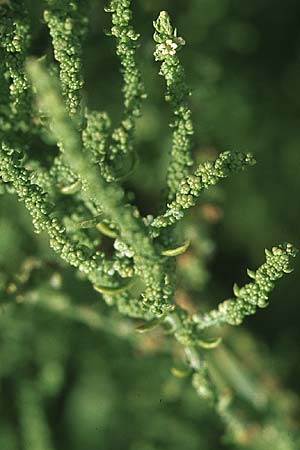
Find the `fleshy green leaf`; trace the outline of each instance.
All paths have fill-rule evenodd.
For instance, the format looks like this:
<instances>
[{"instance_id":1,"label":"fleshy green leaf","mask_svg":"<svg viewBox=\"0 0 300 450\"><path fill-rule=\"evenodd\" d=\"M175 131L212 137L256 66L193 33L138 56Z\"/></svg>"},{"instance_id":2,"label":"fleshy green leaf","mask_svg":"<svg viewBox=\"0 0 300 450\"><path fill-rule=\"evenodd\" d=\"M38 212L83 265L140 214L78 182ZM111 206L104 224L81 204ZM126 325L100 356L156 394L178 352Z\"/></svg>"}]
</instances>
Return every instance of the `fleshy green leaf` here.
<instances>
[{"instance_id":1,"label":"fleshy green leaf","mask_svg":"<svg viewBox=\"0 0 300 450\"><path fill-rule=\"evenodd\" d=\"M171 370L172 375L173 375L178 378L184 378L188 377L191 373L191 370L189 368L185 369L175 368L177 367L172 367Z\"/></svg>"},{"instance_id":2,"label":"fleshy green leaf","mask_svg":"<svg viewBox=\"0 0 300 450\"><path fill-rule=\"evenodd\" d=\"M205 349L213 349L217 347L222 341L222 337L214 337L212 338L198 339L197 342L199 345L201 347Z\"/></svg>"},{"instance_id":3,"label":"fleshy green leaf","mask_svg":"<svg viewBox=\"0 0 300 450\"><path fill-rule=\"evenodd\" d=\"M98 285L94 285L93 288L98 292L102 294L113 295L115 295L123 292L131 287L133 283L133 282L132 278L129 282L121 286L113 287Z\"/></svg>"},{"instance_id":4,"label":"fleshy green leaf","mask_svg":"<svg viewBox=\"0 0 300 450\"><path fill-rule=\"evenodd\" d=\"M66 195L71 195L77 192L81 189L81 182L82 181L78 180L76 181L70 185L62 187L60 190L61 192L62 193Z\"/></svg>"},{"instance_id":5,"label":"fleshy green leaf","mask_svg":"<svg viewBox=\"0 0 300 450\"><path fill-rule=\"evenodd\" d=\"M179 246L174 248L168 249L163 250L161 253L163 256L177 256L183 253L187 250L190 245L190 241L188 240L187 239L184 243Z\"/></svg>"}]
</instances>

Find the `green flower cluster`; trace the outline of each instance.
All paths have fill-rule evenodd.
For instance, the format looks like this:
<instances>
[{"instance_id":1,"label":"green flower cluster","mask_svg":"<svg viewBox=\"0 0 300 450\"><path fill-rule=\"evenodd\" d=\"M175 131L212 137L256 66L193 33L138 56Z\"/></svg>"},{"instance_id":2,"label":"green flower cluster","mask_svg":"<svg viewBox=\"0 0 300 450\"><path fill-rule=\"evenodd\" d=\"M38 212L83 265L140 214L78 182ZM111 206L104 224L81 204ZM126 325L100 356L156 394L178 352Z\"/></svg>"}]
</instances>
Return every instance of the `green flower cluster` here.
<instances>
[{"instance_id":1,"label":"green flower cluster","mask_svg":"<svg viewBox=\"0 0 300 450\"><path fill-rule=\"evenodd\" d=\"M187 176L185 180L181 182L176 192L175 198L171 203L167 205L167 209L164 214L155 218L151 223L152 227L161 228L166 227L175 223L183 217L185 209L188 209L195 205L198 198L202 191L217 183L219 179L228 177L231 173L238 172L249 166L255 164L255 160L251 154L236 153L227 151L220 154L218 158L212 162L209 161L199 165L199 166L192 175Z\"/></svg>"},{"instance_id":2,"label":"green flower cluster","mask_svg":"<svg viewBox=\"0 0 300 450\"><path fill-rule=\"evenodd\" d=\"M177 36L177 30L173 30L168 13L162 10L157 20L153 22L155 30L154 39L156 43L156 48L154 53L155 59L162 62L159 74L165 78L167 89L165 97L166 101L170 102L174 116L174 122L170 125L173 130L173 139L167 178L168 193L167 197L169 201L173 200L175 194L179 183L187 176L189 168L193 163L191 152L191 137L194 132L193 123L191 117L191 111L188 104L188 99L190 92L186 84L185 73L177 53L185 43L184 39Z\"/></svg>"},{"instance_id":3,"label":"green flower cluster","mask_svg":"<svg viewBox=\"0 0 300 450\"><path fill-rule=\"evenodd\" d=\"M113 167L113 171L109 171L105 174L108 181L112 181L116 177L123 176L122 167L124 163L124 157L130 160L132 166L135 160L133 145L134 132L137 118L141 115L141 102L146 96L144 86L139 68L136 63L135 57L137 42L139 36L131 25L132 14L130 0L112 0L105 11L112 14L112 22L111 35L116 38L116 53L120 60L123 79L123 117L120 124L112 131L111 138L111 143L107 151L108 165Z\"/></svg>"},{"instance_id":4,"label":"green flower cluster","mask_svg":"<svg viewBox=\"0 0 300 450\"><path fill-rule=\"evenodd\" d=\"M68 2L61 0L46 0L47 8L44 12L44 19L49 28L53 46L55 59L58 61L60 69L60 77L62 92L65 99L67 109L72 115L78 113L80 109L81 89L83 85L82 66L82 38L86 31L87 19L84 13L83 2L72 1Z\"/></svg>"},{"instance_id":5,"label":"green flower cluster","mask_svg":"<svg viewBox=\"0 0 300 450\"><path fill-rule=\"evenodd\" d=\"M29 27L28 19L21 0L17 0L0 6L0 54L1 76L1 85L0 89L2 98L0 114L1 131L8 131L25 132L28 128L28 122L30 114L30 100L29 83L24 70L24 63L30 40Z\"/></svg>"},{"instance_id":6,"label":"green flower cluster","mask_svg":"<svg viewBox=\"0 0 300 450\"><path fill-rule=\"evenodd\" d=\"M84 149L97 165L98 163L100 170L105 164L105 160L107 152L107 148L109 135L109 131L111 124L109 117L106 112L90 111L87 110L85 113L86 122L86 126L82 133L82 138Z\"/></svg>"},{"instance_id":7,"label":"green flower cluster","mask_svg":"<svg viewBox=\"0 0 300 450\"><path fill-rule=\"evenodd\" d=\"M255 272L248 270L247 273L255 281L240 288L235 284L233 289L236 299L229 299L219 304L218 308L202 316L195 315L193 318L199 330L215 325L226 323L233 325L240 325L246 316L254 314L257 308L265 308L268 304L269 293L273 290L275 281L281 278L284 274L292 272L291 263L291 258L295 258L297 251L290 243L272 248L272 251L266 250L266 262Z\"/></svg>"},{"instance_id":8,"label":"green flower cluster","mask_svg":"<svg viewBox=\"0 0 300 450\"><path fill-rule=\"evenodd\" d=\"M71 119L66 113L56 88L56 83L50 78L41 64L36 61L31 61L28 65L28 70L37 90L40 110L49 115L51 129L57 141L62 143L64 150L64 157L71 168L78 176L82 183L82 194L85 200L94 203L112 223L118 224L121 238L132 250L133 259L135 264L135 273L143 278L146 286L141 303L146 309L150 308L153 314L161 314L170 308L170 298L169 275L165 274L162 265L164 260L154 245L136 208L124 202L125 194L122 188L115 183L107 183L96 166L91 163L82 150L80 136Z\"/></svg>"},{"instance_id":9,"label":"green flower cluster","mask_svg":"<svg viewBox=\"0 0 300 450\"><path fill-rule=\"evenodd\" d=\"M89 248L79 243L72 242L66 233L65 229L53 212L53 205L48 201L47 196L38 185L32 183L30 177L30 173L22 166L21 161L23 154L12 149L3 142L0 151L0 175L3 182L7 183L11 183L20 201L23 201L32 218L33 225L36 232L47 231L50 239L50 244L54 251L69 264L80 269L84 273L88 274L102 266L104 256L102 252L96 251L93 255Z\"/></svg>"}]
</instances>

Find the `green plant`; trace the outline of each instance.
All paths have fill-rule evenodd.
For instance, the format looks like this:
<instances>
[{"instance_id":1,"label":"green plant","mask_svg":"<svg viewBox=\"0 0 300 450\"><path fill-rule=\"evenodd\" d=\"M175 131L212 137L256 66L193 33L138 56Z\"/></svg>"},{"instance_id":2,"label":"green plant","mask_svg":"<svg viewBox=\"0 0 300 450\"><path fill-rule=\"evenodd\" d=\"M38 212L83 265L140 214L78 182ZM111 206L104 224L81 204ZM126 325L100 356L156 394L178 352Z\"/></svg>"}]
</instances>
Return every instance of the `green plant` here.
<instances>
[{"instance_id":1,"label":"green plant","mask_svg":"<svg viewBox=\"0 0 300 450\"><path fill-rule=\"evenodd\" d=\"M252 440L248 435L251 418L240 417L230 399L219 362L235 366L238 362L224 349L211 350L220 346L223 329L213 328L224 324L240 325L245 317L267 306L269 294L278 278L292 271L291 261L297 252L291 244L279 245L266 252L266 262L255 271L247 271L253 281L240 288L234 285L232 298L219 303L218 307L207 312L189 312L174 301L176 289L176 257L188 250L189 243L184 236L183 217L197 201L202 192L233 173L241 171L255 163L252 154L224 151L214 160L200 163L195 168L191 149L194 130L189 103L189 93L179 51L186 44L173 27L168 14L163 11L154 23L155 59L161 64L159 74L164 78L166 86L165 100L169 103L173 115L172 138L165 188L157 214L142 215L124 181L137 167L139 157L134 145L135 133L146 91L136 60L138 35L131 24L132 14L129 0L112 0L106 11L111 14L111 34L115 39L123 80L123 112L119 123L115 128L107 112L91 110L83 101L82 48L88 24L84 11L84 2L77 1L47 0L44 18L51 36L55 59L46 54L39 58L28 57L30 30L23 3L19 1L1 3L1 132L0 168L1 186L4 192L16 194L29 212L36 232L47 232L51 249L68 264L76 268L110 306L116 306L122 315L144 320L135 330L143 333L159 325L182 345L184 367L171 369L178 377L191 376L195 391L216 410L224 422L233 441L248 448L264 449L271 443L281 449L295 448L285 425L277 429L280 415L284 409L280 401L272 403L269 392L248 379L241 369L233 369L229 377L234 388L238 386L243 396L266 417L265 442L259 440L255 432ZM25 286L33 271L41 269L34 263L21 277L13 282L3 274L2 301L9 304L13 298L30 301L33 291ZM36 157L31 150L31 143L38 139L53 154ZM35 391L25 383L20 395L32 397ZM278 439L271 434L268 438L268 429L278 430ZM253 400L260 390L259 400ZM80 309L75 317L80 318Z\"/></svg>"}]
</instances>

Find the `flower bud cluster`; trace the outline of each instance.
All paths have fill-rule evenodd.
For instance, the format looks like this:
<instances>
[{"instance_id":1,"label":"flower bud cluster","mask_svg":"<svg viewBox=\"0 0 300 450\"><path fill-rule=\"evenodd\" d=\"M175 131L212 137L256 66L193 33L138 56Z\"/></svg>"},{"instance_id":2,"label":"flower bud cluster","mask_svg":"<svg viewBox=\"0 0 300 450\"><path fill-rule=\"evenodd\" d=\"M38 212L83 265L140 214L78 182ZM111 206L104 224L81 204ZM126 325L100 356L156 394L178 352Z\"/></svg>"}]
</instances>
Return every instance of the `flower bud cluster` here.
<instances>
[{"instance_id":1,"label":"flower bud cluster","mask_svg":"<svg viewBox=\"0 0 300 450\"><path fill-rule=\"evenodd\" d=\"M68 111L72 114L78 113L80 108L81 90L83 85L82 66L82 38L86 31L87 19L84 14L81 2L74 1L66 2L62 0L47 0L48 8L44 12L44 20L48 25L52 39L55 59L58 61L60 69L60 77L62 89Z\"/></svg>"},{"instance_id":2,"label":"flower bud cluster","mask_svg":"<svg viewBox=\"0 0 300 450\"><path fill-rule=\"evenodd\" d=\"M255 272L248 270L248 274L254 281L240 288L234 284L234 289L235 298L226 300L219 304L218 308L202 316L194 315L194 321L198 324L198 328L202 329L212 325L227 323L231 325L240 325L246 316L254 314L257 308L265 308L268 304L269 293L274 289L274 282L281 278L284 274L292 272L291 259L295 257L297 252L290 243L273 247L271 251L266 250L266 262Z\"/></svg>"},{"instance_id":3,"label":"flower bud cluster","mask_svg":"<svg viewBox=\"0 0 300 450\"><path fill-rule=\"evenodd\" d=\"M190 93L186 83L185 74L183 67L177 54L179 50L185 43L184 39L177 36L177 30L173 30L168 13L162 10L157 20L153 22L155 30L154 37L156 44L154 55L155 59L162 62L159 74L165 78L167 91L165 97L166 101L170 102L174 117L171 126L173 130L172 143L172 147L170 153L170 163L168 168L167 179L168 192L167 197L169 201L173 200L175 194L181 181L187 176L189 167L193 164L191 153L191 137L194 132L193 123L191 119L191 111L188 104L188 100Z\"/></svg>"},{"instance_id":4,"label":"flower bud cluster","mask_svg":"<svg viewBox=\"0 0 300 450\"><path fill-rule=\"evenodd\" d=\"M188 209L195 205L198 198L202 191L217 183L220 179L228 177L231 173L238 172L249 166L253 165L255 161L252 155L248 153L248 154L227 151L220 154L216 160L211 162L210 161L200 164L193 174L186 177L185 181L182 181L176 193L175 198L171 203L167 205L167 210L163 215L159 216L152 220L151 224L153 227L160 228L166 227L175 223L182 218L184 214L184 210Z\"/></svg>"}]
</instances>

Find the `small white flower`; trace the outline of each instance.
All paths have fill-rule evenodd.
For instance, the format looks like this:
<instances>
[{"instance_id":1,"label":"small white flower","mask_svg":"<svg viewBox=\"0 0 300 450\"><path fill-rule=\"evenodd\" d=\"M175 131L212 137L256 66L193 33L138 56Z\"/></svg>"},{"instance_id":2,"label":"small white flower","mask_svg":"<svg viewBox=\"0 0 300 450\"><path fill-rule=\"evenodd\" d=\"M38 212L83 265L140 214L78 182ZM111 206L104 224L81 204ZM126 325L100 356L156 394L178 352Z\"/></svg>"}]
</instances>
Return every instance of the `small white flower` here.
<instances>
[{"instance_id":1,"label":"small white flower","mask_svg":"<svg viewBox=\"0 0 300 450\"><path fill-rule=\"evenodd\" d=\"M168 56L174 56L176 53L177 49L181 46L185 44L185 40L180 37L174 37L174 39L168 39L164 42L157 45L156 50L154 54L156 60L162 60L166 58Z\"/></svg>"}]
</instances>

